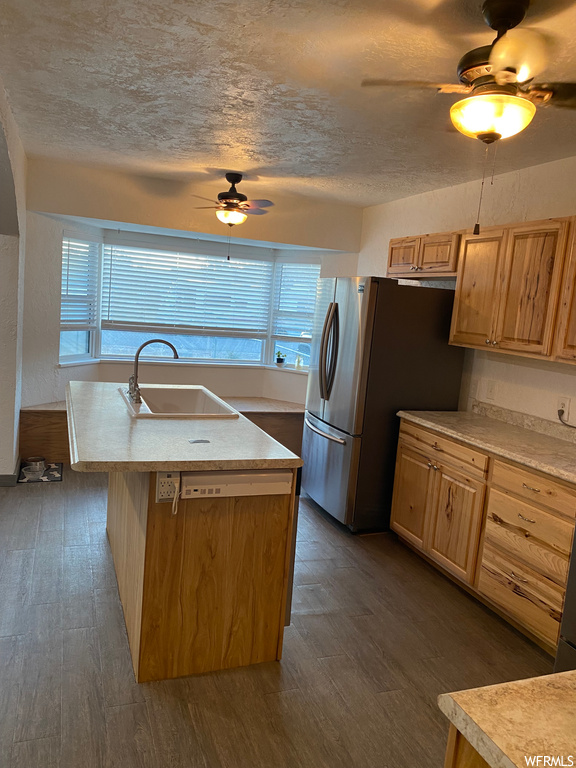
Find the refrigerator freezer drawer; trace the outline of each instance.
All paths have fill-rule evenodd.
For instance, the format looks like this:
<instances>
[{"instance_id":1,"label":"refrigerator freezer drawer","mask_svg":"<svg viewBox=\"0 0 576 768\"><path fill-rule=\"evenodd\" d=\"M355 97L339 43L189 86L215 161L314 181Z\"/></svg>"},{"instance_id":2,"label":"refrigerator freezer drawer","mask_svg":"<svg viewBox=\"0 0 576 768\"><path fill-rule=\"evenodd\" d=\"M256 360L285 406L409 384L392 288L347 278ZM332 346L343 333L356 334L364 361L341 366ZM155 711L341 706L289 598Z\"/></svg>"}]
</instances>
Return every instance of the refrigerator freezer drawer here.
<instances>
[{"instance_id":1,"label":"refrigerator freezer drawer","mask_svg":"<svg viewBox=\"0 0 576 768\"><path fill-rule=\"evenodd\" d=\"M306 458L302 471L302 486L308 495L325 510L341 522L348 525L352 523L354 507L360 439L339 431L307 413L305 419L302 455Z\"/></svg>"}]
</instances>

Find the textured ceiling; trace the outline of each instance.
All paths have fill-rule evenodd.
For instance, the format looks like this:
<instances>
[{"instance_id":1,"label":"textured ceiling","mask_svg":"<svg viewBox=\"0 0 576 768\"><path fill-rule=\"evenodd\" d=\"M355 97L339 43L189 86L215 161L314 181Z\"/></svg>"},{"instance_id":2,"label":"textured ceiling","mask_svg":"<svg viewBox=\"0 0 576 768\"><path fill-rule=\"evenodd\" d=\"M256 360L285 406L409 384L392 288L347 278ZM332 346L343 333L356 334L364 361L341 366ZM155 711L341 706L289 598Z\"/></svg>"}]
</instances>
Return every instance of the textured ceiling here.
<instances>
[{"instance_id":1,"label":"textured ceiling","mask_svg":"<svg viewBox=\"0 0 576 768\"><path fill-rule=\"evenodd\" d=\"M286 190L365 206L480 177L483 145L449 130L448 107L457 97L410 89L360 89L362 77L411 78L455 82L458 58L472 47L489 43L493 36L480 17L481 0L379 0L217 0L0 0L0 71L28 154L115 167L144 173L204 180L219 177L224 170L243 170L253 181L248 194L258 197L257 180L268 190L282 184ZM576 154L576 112L549 107L540 109L526 132L499 145L496 169L499 173ZM542 79L576 81L576 5L566 0L533 0L527 23L553 35L557 45L554 59Z\"/></svg>"}]
</instances>

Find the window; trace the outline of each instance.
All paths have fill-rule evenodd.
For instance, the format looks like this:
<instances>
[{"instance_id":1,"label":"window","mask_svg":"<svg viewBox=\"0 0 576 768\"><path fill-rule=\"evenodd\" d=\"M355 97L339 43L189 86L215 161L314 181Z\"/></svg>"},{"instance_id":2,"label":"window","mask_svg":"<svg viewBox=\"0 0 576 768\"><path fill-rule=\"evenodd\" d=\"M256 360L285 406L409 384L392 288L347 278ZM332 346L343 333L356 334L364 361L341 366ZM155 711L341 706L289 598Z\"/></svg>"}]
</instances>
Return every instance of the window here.
<instances>
[{"instance_id":1,"label":"window","mask_svg":"<svg viewBox=\"0 0 576 768\"><path fill-rule=\"evenodd\" d=\"M88 357L90 353L92 342L92 332L97 328L98 306L99 244L64 238L63 246L61 305L60 359Z\"/></svg>"},{"instance_id":2,"label":"window","mask_svg":"<svg viewBox=\"0 0 576 768\"><path fill-rule=\"evenodd\" d=\"M220 256L209 256L172 250L121 244L83 245L95 276L96 291L93 297L94 319L92 325L75 324L73 328L65 322L64 293L65 274L70 270L70 241L65 240L63 254L63 288L61 354L63 360L88 354L91 341L80 334L98 329L91 344L95 358L131 358L142 342L159 336L173 343L181 358L202 361L233 361L256 364L272 363L275 351L285 352L288 364L309 365L310 339L320 265L278 261L271 255L264 260L255 253L254 258L226 259ZM144 352L147 357L172 357L171 351L165 345L152 345ZM101 276L97 280L101 258Z\"/></svg>"}]
</instances>

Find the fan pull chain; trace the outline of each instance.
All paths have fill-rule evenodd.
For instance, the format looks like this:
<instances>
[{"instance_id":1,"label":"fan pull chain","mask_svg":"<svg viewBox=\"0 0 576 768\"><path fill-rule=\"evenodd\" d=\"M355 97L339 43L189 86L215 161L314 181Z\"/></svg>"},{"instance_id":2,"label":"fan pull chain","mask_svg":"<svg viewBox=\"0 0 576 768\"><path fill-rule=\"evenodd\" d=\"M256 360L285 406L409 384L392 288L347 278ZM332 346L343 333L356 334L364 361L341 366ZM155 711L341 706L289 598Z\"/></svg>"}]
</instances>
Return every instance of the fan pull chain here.
<instances>
[{"instance_id":1,"label":"fan pull chain","mask_svg":"<svg viewBox=\"0 0 576 768\"><path fill-rule=\"evenodd\" d=\"M231 237L232 225L229 224L230 229L229 230L228 241L227 260L228 261L230 261L230 253L231 241Z\"/></svg>"},{"instance_id":2,"label":"fan pull chain","mask_svg":"<svg viewBox=\"0 0 576 768\"><path fill-rule=\"evenodd\" d=\"M477 220L474 227L473 232L474 235L480 235L480 227L479 222L484 188L487 162L488 158L488 153L489 145L486 145L485 151L482 180L480 194L477 216Z\"/></svg>"},{"instance_id":3,"label":"fan pull chain","mask_svg":"<svg viewBox=\"0 0 576 768\"><path fill-rule=\"evenodd\" d=\"M492 170L491 185L492 187L494 184L494 179L496 160L498 144L500 142L495 142L494 145L494 154Z\"/></svg>"}]
</instances>

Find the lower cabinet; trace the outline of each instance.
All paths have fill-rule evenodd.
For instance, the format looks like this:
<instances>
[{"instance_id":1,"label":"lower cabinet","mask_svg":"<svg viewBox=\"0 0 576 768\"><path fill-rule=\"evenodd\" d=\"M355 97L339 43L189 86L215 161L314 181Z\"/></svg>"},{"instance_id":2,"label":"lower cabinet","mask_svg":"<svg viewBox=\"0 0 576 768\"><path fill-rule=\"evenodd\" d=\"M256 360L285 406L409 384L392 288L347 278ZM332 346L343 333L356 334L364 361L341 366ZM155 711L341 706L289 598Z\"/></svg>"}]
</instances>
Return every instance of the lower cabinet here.
<instances>
[{"instance_id":1,"label":"lower cabinet","mask_svg":"<svg viewBox=\"0 0 576 768\"><path fill-rule=\"evenodd\" d=\"M445 568L467 583L472 583L474 578L483 505L484 483L469 476L463 471L443 462L439 462L433 454L427 455L416 450L401 441L399 444L391 519L391 528L413 545L425 552Z\"/></svg>"},{"instance_id":2,"label":"lower cabinet","mask_svg":"<svg viewBox=\"0 0 576 768\"><path fill-rule=\"evenodd\" d=\"M431 431L403 422L400 433L391 516L391 529L448 572L471 587L483 600L524 628L550 651L557 645L564 600L568 567L573 544L576 510L576 487L549 477L487 455Z\"/></svg>"},{"instance_id":3,"label":"lower cabinet","mask_svg":"<svg viewBox=\"0 0 576 768\"><path fill-rule=\"evenodd\" d=\"M481 481L476 480L449 466L436 465L435 492L433 496L433 506L429 518L429 525L426 540L426 550L430 556L446 569L470 585L474 579L482 519L485 484Z\"/></svg>"}]
</instances>

